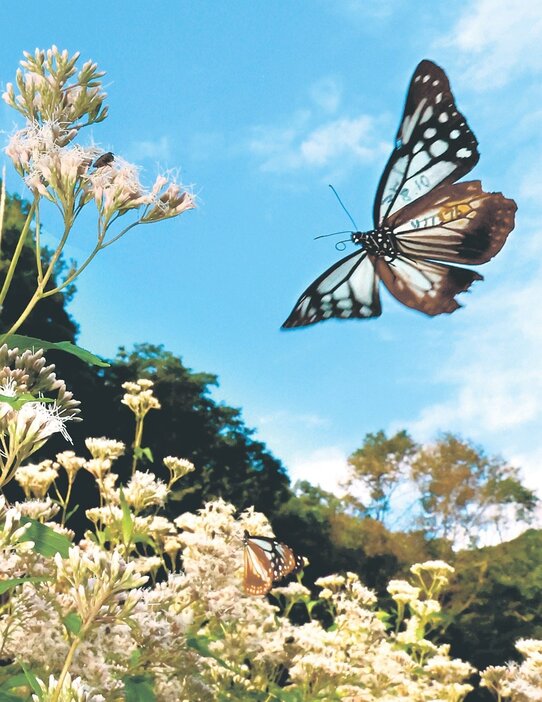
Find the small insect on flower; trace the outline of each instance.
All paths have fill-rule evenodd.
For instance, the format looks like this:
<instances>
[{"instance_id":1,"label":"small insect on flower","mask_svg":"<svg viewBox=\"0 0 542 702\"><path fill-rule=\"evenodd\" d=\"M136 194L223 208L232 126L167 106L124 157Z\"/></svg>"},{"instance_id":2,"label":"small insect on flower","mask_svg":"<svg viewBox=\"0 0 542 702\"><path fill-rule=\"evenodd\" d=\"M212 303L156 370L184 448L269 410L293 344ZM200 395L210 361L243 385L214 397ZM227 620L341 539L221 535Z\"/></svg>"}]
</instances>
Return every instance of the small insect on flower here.
<instances>
[{"instance_id":1,"label":"small insect on flower","mask_svg":"<svg viewBox=\"0 0 542 702\"><path fill-rule=\"evenodd\" d=\"M246 593L250 595L266 595L274 585L289 575L297 573L304 567L304 559L300 556L296 555L290 547L272 538L261 536L251 536L245 529L244 536L244 588Z\"/></svg>"},{"instance_id":2,"label":"small insect on flower","mask_svg":"<svg viewBox=\"0 0 542 702\"><path fill-rule=\"evenodd\" d=\"M98 169L110 165L114 160L114 154L111 152L105 152L96 159L92 165L93 168Z\"/></svg>"}]
</instances>

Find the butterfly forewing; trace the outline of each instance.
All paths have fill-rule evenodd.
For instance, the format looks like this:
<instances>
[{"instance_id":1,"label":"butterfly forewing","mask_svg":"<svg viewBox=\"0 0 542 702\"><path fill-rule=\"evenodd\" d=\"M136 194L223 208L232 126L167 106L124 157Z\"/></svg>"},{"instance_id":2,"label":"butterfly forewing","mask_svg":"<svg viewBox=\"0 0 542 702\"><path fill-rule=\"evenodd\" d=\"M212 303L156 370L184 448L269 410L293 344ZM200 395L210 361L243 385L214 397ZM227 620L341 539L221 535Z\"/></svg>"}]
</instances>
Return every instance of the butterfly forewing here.
<instances>
[{"instance_id":1,"label":"butterfly forewing","mask_svg":"<svg viewBox=\"0 0 542 702\"><path fill-rule=\"evenodd\" d=\"M365 251L357 251L344 258L332 266L321 276L301 295L288 319L283 323L283 328L288 328L307 325L333 317L341 319L377 317L382 313L378 289L378 283L373 266Z\"/></svg>"},{"instance_id":2,"label":"butterfly forewing","mask_svg":"<svg viewBox=\"0 0 542 702\"><path fill-rule=\"evenodd\" d=\"M386 220L397 211L426 194L441 184L455 181L472 169L478 160L477 142L464 117L457 109L446 75L442 69L430 61L424 60L418 66L411 81L403 115L396 138L396 145L385 169L378 187L374 205L374 223L376 227L386 224Z\"/></svg>"},{"instance_id":3,"label":"butterfly forewing","mask_svg":"<svg viewBox=\"0 0 542 702\"><path fill-rule=\"evenodd\" d=\"M272 538L260 536L252 536L245 531L244 542L244 585L246 594L259 595L267 594L274 584L303 567L303 559L295 555L290 547Z\"/></svg>"},{"instance_id":4,"label":"butterfly forewing","mask_svg":"<svg viewBox=\"0 0 542 702\"><path fill-rule=\"evenodd\" d=\"M478 180L439 187L436 191L401 210L393 220L393 230L396 235L398 251L412 258L434 259L442 261L471 264L479 264L487 262L500 251L514 225L514 217L517 207L514 201L506 198L500 193L484 193Z\"/></svg>"}]
</instances>

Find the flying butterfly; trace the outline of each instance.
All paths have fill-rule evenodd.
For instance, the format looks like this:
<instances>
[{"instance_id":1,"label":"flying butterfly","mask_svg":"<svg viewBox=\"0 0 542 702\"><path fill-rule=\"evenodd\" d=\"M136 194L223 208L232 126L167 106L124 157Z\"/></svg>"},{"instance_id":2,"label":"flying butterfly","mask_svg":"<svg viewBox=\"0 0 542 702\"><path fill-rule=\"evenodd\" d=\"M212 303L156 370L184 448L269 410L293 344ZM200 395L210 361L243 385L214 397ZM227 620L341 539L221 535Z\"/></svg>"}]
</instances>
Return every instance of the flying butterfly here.
<instances>
[{"instance_id":1,"label":"flying butterfly","mask_svg":"<svg viewBox=\"0 0 542 702\"><path fill-rule=\"evenodd\" d=\"M499 252L514 226L516 203L499 193L485 193L479 181L456 183L477 164L479 157L476 139L463 116L456 107L447 76L442 69L429 60L423 60L417 67L411 81L394 149L382 175L376 194L373 211L374 229L368 232L352 231L349 239L360 248L337 262L312 283L300 297L282 328L305 326L333 317L341 319L378 317L381 313L379 286L380 279L392 295L405 305L431 316L455 311L460 306L455 297L483 277L477 272L447 263L483 264Z\"/></svg>"},{"instance_id":2,"label":"flying butterfly","mask_svg":"<svg viewBox=\"0 0 542 702\"><path fill-rule=\"evenodd\" d=\"M245 529L244 536L244 588L246 593L250 595L266 595L274 585L289 575L296 573L304 567L304 559L296 555L290 547L273 538L262 536L251 535Z\"/></svg>"}]
</instances>

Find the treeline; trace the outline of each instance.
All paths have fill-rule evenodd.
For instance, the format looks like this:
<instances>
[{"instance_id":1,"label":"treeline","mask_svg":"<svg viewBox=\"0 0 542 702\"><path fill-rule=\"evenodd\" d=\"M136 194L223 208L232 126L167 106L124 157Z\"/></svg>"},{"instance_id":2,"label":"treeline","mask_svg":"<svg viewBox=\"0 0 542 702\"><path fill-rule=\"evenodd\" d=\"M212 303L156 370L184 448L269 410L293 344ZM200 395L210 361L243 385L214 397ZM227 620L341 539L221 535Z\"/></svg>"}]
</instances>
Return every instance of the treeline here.
<instances>
[{"instance_id":1,"label":"treeline","mask_svg":"<svg viewBox=\"0 0 542 702\"><path fill-rule=\"evenodd\" d=\"M269 516L277 535L311 560L306 572L307 585L328 572L354 570L385 599L384 583L404 573L413 562L439 558L452 563L458 571L442 623L454 654L482 668L490 664L500 664L516 655L512 644L518 637L542 637L542 531L529 530L513 541L489 548L478 547L485 533L502 533L510 522L522 521L528 527L537 503L536 496L522 484L518 470L499 457L489 456L480 448L456 435L444 434L430 445L420 446L404 431L389 437L382 432L367 435L348 461L350 470L344 497L339 498L305 482L292 487L286 469L244 423L240 410L214 400L211 393L219 382L214 374L187 369L181 359L160 346L146 344L120 350L108 369L87 366L65 354L48 354L48 360L57 363L58 372L82 404L83 422L69 425L76 453L86 457L85 437L104 436L133 443L133 423L129 412L120 402L123 382L149 376L163 409L148 414L143 441L148 467L161 476L163 456L176 455L191 459L198 469L185 478L169 508L174 513L197 509L206 501L220 496L242 509L251 505ZM52 341L77 339L78 327L65 308L75 291L71 289L41 301L20 332ZM17 317L34 288L35 251L30 231L14 283L0 315L3 329ZM17 241L28 205L14 196L7 201L4 251L8 258L0 261L0 278L6 273L10 252ZM94 481L81 475L77 498L80 508L69 525L80 533L85 529L84 509L97 504ZM129 457L122 458L117 467L121 477L130 475ZM67 449L61 438L49 443L47 454ZM16 485L11 484L7 496L18 496ZM59 261L57 275L67 265ZM462 550L454 551L453 545L462 544Z\"/></svg>"}]
</instances>

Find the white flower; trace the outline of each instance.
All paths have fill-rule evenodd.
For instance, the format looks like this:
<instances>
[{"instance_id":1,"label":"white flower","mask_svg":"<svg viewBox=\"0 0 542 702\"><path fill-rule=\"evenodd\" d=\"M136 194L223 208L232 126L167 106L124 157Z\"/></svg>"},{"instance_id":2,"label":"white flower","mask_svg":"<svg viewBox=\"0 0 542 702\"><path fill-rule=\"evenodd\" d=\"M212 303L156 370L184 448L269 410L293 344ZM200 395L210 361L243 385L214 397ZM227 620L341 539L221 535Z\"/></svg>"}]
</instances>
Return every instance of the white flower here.
<instances>
[{"instance_id":1,"label":"white flower","mask_svg":"<svg viewBox=\"0 0 542 702\"><path fill-rule=\"evenodd\" d=\"M390 580L387 589L388 591L396 602L400 602L404 604L409 604L418 600L421 591L419 587L414 587L404 580Z\"/></svg>"},{"instance_id":2,"label":"white flower","mask_svg":"<svg viewBox=\"0 0 542 702\"><path fill-rule=\"evenodd\" d=\"M156 477L153 473L147 472L136 471L125 488L124 493L127 503L136 511L140 511L151 506L156 505L163 506L166 500L169 492L167 485Z\"/></svg>"},{"instance_id":3,"label":"white flower","mask_svg":"<svg viewBox=\"0 0 542 702\"><path fill-rule=\"evenodd\" d=\"M195 466L189 460L172 456L168 456L163 459L163 464L167 467L170 473L170 480L172 484L191 472L195 470Z\"/></svg>"},{"instance_id":4,"label":"white flower","mask_svg":"<svg viewBox=\"0 0 542 702\"><path fill-rule=\"evenodd\" d=\"M107 459L112 461L124 454L125 450L125 445L123 442L109 439L102 437L90 437L85 440L85 444L93 459Z\"/></svg>"},{"instance_id":5,"label":"white flower","mask_svg":"<svg viewBox=\"0 0 542 702\"><path fill-rule=\"evenodd\" d=\"M49 460L44 460L37 464L27 464L18 468L15 473L15 478L24 491L26 497L33 496L39 498L44 498L53 481L58 477L58 465Z\"/></svg>"},{"instance_id":6,"label":"white flower","mask_svg":"<svg viewBox=\"0 0 542 702\"><path fill-rule=\"evenodd\" d=\"M41 695L32 694L32 702L50 702L54 699L60 702L105 702L105 698L100 694L95 694L87 685L83 683L80 677L72 679L71 675L67 673L62 683L59 696L57 693L58 681L53 675L50 676L47 684L38 678L37 679L38 684L41 689Z\"/></svg>"}]
</instances>

